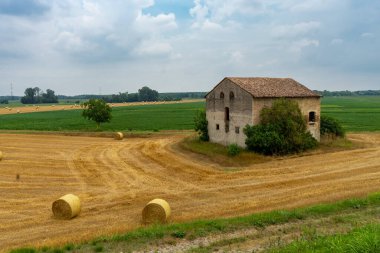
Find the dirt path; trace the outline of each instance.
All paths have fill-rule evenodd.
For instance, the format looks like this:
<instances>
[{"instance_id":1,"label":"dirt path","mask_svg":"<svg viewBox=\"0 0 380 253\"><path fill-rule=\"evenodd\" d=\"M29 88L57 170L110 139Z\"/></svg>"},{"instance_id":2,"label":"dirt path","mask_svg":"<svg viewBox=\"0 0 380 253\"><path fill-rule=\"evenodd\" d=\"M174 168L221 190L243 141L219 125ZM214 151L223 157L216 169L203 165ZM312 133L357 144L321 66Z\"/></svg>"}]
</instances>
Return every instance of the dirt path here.
<instances>
[{"instance_id":1,"label":"dirt path","mask_svg":"<svg viewBox=\"0 0 380 253\"><path fill-rule=\"evenodd\" d=\"M28 113L37 112L54 111L73 110L77 110L82 109L79 104L71 105L58 104L54 105L27 105L16 107L9 107L6 105L0 107L0 115L7 114ZM193 99L191 100L172 101L154 102L144 102L122 103L108 103L112 107L118 107L133 106L146 105L169 104L185 103L200 102L205 100L203 99Z\"/></svg>"},{"instance_id":2,"label":"dirt path","mask_svg":"<svg viewBox=\"0 0 380 253\"><path fill-rule=\"evenodd\" d=\"M362 149L277 160L252 166L236 172L225 172L216 165L188 158L185 154L174 149L174 144L181 140L186 134L179 134L146 138L134 138L118 141L107 138L58 136L48 135L0 134L0 149L5 157L0 163L0 247L3 251L11 247L31 245L35 246L59 244L71 241L76 242L97 236L140 227L141 211L145 204L153 198L164 198L172 205L172 221L177 222L203 218L226 217L282 208L291 208L321 202L327 202L354 196L362 196L380 190L380 134L352 134L350 138L371 143L368 147ZM83 207L80 216L70 221L53 220L51 212L51 203L57 198L68 193L75 193L81 198ZM18 173L21 179L16 179Z\"/></svg>"}]
</instances>

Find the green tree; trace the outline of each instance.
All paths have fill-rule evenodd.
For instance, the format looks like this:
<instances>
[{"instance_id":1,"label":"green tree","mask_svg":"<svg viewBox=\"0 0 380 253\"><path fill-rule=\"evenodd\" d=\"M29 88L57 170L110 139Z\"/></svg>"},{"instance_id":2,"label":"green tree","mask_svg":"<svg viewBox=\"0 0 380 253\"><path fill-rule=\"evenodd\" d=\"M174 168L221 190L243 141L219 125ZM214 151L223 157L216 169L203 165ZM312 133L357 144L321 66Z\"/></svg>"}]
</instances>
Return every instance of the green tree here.
<instances>
[{"instance_id":1,"label":"green tree","mask_svg":"<svg viewBox=\"0 0 380 253\"><path fill-rule=\"evenodd\" d=\"M287 99L279 99L274 101L271 107L263 109L260 114L260 124L255 126L246 126L243 132L247 135L246 144L249 149L262 154L271 155L276 154L281 155L300 152L317 146L317 142L307 130L306 122L297 103L297 102Z\"/></svg>"},{"instance_id":2,"label":"green tree","mask_svg":"<svg viewBox=\"0 0 380 253\"><path fill-rule=\"evenodd\" d=\"M287 138L292 138L295 133L301 133L305 132L307 128L306 123L297 102L292 100L286 99L279 99L274 101L272 106L270 108L266 107L261 110L260 115L260 123L264 125L272 125L276 131L282 134Z\"/></svg>"},{"instance_id":3,"label":"green tree","mask_svg":"<svg viewBox=\"0 0 380 253\"><path fill-rule=\"evenodd\" d=\"M159 93L155 90L153 90L146 86L145 86L138 90L139 98L140 101L158 101Z\"/></svg>"},{"instance_id":4,"label":"green tree","mask_svg":"<svg viewBox=\"0 0 380 253\"><path fill-rule=\"evenodd\" d=\"M25 96L21 98L21 103L25 104L29 104L48 103L58 103L58 98L55 94L53 90L49 89L46 90L46 93L43 93L41 89L38 87L34 87L36 88L28 88L24 91Z\"/></svg>"},{"instance_id":5,"label":"green tree","mask_svg":"<svg viewBox=\"0 0 380 253\"><path fill-rule=\"evenodd\" d=\"M36 88L33 88L36 96L35 101L35 103L41 103L41 94L39 94L43 91L38 87L34 87Z\"/></svg>"},{"instance_id":6,"label":"green tree","mask_svg":"<svg viewBox=\"0 0 380 253\"><path fill-rule=\"evenodd\" d=\"M199 110L195 116L194 119L194 130L198 132L200 140L205 141L209 141L208 128L208 122L206 118L206 114L205 110Z\"/></svg>"},{"instance_id":7,"label":"green tree","mask_svg":"<svg viewBox=\"0 0 380 253\"><path fill-rule=\"evenodd\" d=\"M37 92L35 88L27 88L24 92L25 96L21 98L21 103L26 104L34 104L38 102L36 98L36 92Z\"/></svg>"},{"instance_id":8,"label":"green tree","mask_svg":"<svg viewBox=\"0 0 380 253\"><path fill-rule=\"evenodd\" d=\"M128 94L127 101L128 102L137 102L139 101L139 97L138 93L130 93L132 94Z\"/></svg>"},{"instance_id":9,"label":"green tree","mask_svg":"<svg viewBox=\"0 0 380 253\"><path fill-rule=\"evenodd\" d=\"M82 112L82 116L87 119L95 121L97 125L97 129L99 129L100 123L109 122L111 122L110 121L112 117L111 111L112 113L112 109L104 100L98 99L90 99L89 101L82 104L82 106L84 109Z\"/></svg>"},{"instance_id":10,"label":"green tree","mask_svg":"<svg viewBox=\"0 0 380 253\"><path fill-rule=\"evenodd\" d=\"M46 93L42 93L42 103L58 103L58 99L57 96L56 96L54 91L50 89L48 89L47 88Z\"/></svg>"}]
</instances>

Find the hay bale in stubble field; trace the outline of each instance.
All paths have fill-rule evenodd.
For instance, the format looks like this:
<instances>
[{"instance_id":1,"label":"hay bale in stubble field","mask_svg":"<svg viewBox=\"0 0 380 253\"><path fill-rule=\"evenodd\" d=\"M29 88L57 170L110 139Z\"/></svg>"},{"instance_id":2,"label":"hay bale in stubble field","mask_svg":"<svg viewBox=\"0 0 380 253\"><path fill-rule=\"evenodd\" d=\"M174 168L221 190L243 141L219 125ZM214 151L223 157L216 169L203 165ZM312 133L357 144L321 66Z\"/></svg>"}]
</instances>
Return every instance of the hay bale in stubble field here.
<instances>
[{"instance_id":1,"label":"hay bale in stubble field","mask_svg":"<svg viewBox=\"0 0 380 253\"><path fill-rule=\"evenodd\" d=\"M3 154L0 150L0 162L3 158Z\"/></svg>"},{"instance_id":2,"label":"hay bale in stubble field","mask_svg":"<svg viewBox=\"0 0 380 253\"><path fill-rule=\"evenodd\" d=\"M76 195L70 194L66 194L68 195L65 195L59 199L53 202L52 206L52 210L55 218L62 219L70 219L76 216L80 213L81 207L80 199Z\"/></svg>"},{"instance_id":3,"label":"hay bale in stubble field","mask_svg":"<svg viewBox=\"0 0 380 253\"><path fill-rule=\"evenodd\" d=\"M122 140L124 137L123 133L121 132L116 132L114 135L114 139L118 140Z\"/></svg>"},{"instance_id":4,"label":"hay bale in stubble field","mask_svg":"<svg viewBox=\"0 0 380 253\"><path fill-rule=\"evenodd\" d=\"M144 208L142 212L142 220L144 224L161 223L166 223L171 213L171 209L169 205L165 200L161 199L155 199L151 201L144 207Z\"/></svg>"}]
</instances>

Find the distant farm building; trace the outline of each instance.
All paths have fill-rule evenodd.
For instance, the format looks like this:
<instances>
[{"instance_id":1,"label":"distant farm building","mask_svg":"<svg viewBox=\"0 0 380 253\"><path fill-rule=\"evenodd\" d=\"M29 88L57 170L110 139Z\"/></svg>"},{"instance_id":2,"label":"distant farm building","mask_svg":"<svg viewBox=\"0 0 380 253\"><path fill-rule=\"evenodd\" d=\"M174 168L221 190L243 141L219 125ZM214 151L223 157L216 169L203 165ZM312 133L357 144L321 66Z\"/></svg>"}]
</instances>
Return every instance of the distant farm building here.
<instances>
[{"instance_id":1,"label":"distant farm building","mask_svg":"<svg viewBox=\"0 0 380 253\"><path fill-rule=\"evenodd\" d=\"M320 139L320 98L322 97L291 78L263 78L259 77L253 78L238 78L226 77L209 92L206 96L206 115L208 122L208 129L210 141L224 145L235 144L245 147L245 141L246 137L243 130L246 125L255 125L259 123L260 119L260 111L265 107L270 107L275 99L282 98L288 98L294 100L298 103L307 124L308 131L319 141Z\"/></svg>"}]
</instances>

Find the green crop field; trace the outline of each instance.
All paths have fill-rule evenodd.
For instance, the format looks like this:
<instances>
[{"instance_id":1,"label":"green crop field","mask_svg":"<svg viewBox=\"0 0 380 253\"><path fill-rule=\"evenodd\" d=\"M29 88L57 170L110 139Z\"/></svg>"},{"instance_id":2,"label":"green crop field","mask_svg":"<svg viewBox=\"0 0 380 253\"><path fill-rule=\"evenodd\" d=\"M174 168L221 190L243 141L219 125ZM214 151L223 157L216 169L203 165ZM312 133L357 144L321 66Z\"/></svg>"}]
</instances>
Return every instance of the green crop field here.
<instances>
[{"instance_id":1,"label":"green crop field","mask_svg":"<svg viewBox=\"0 0 380 253\"><path fill-rule=\"evenodd\" d=\"M361 96L359 97L324 97L322 100L321 107L322 115L325 115L333 117L339 120L347 131L380 131L380 96Z\"/></svg>"},{"instance_id":2,"label":"green crop field","mask_svg":"<svg viewBox=\"0 0 380 253\"><path fill-rule=\"evenodd\" d=\"M105 123L101 125L101 130L108 131L126 131L133 130L144 131L167 130L182 130L193 129L193 119L197 110L204 108L205 102L197 102L195 103L167 104L157 105L149 105L122 107L114 107L112 113L113 117L110 123ZM9 130L23 130L56 131L96 131L96 124L81 117L81 110L68 110L66 111L38 112L32 113L20 114L0 115L0 129Z\"/></svg>"},{"instance_id":3,"label":"green crop field","mask_svg":"<svg viewBox=\"0 0 380 253\"><path fill-rule=\"evenodd\" d=\"M197 110L205 107L205 102L198 102L194 103L171 104L157 105L148 105L113 108L113 117L112 122L101 125L101 130L106 131L126 131L130 130L139 131L170 130L182 130L193 129L193 119ZM334 117L341 121L344 127L348 131L380 131L380 96L361 96L359 97L327 97L323 98L321 108L322 114ZM25 114L0 115L0 129L16 130L83 131L96 131L96 124L83 118L82 119L80 110L66 111L40 112Z\"/></svg>"}]
</instances>

